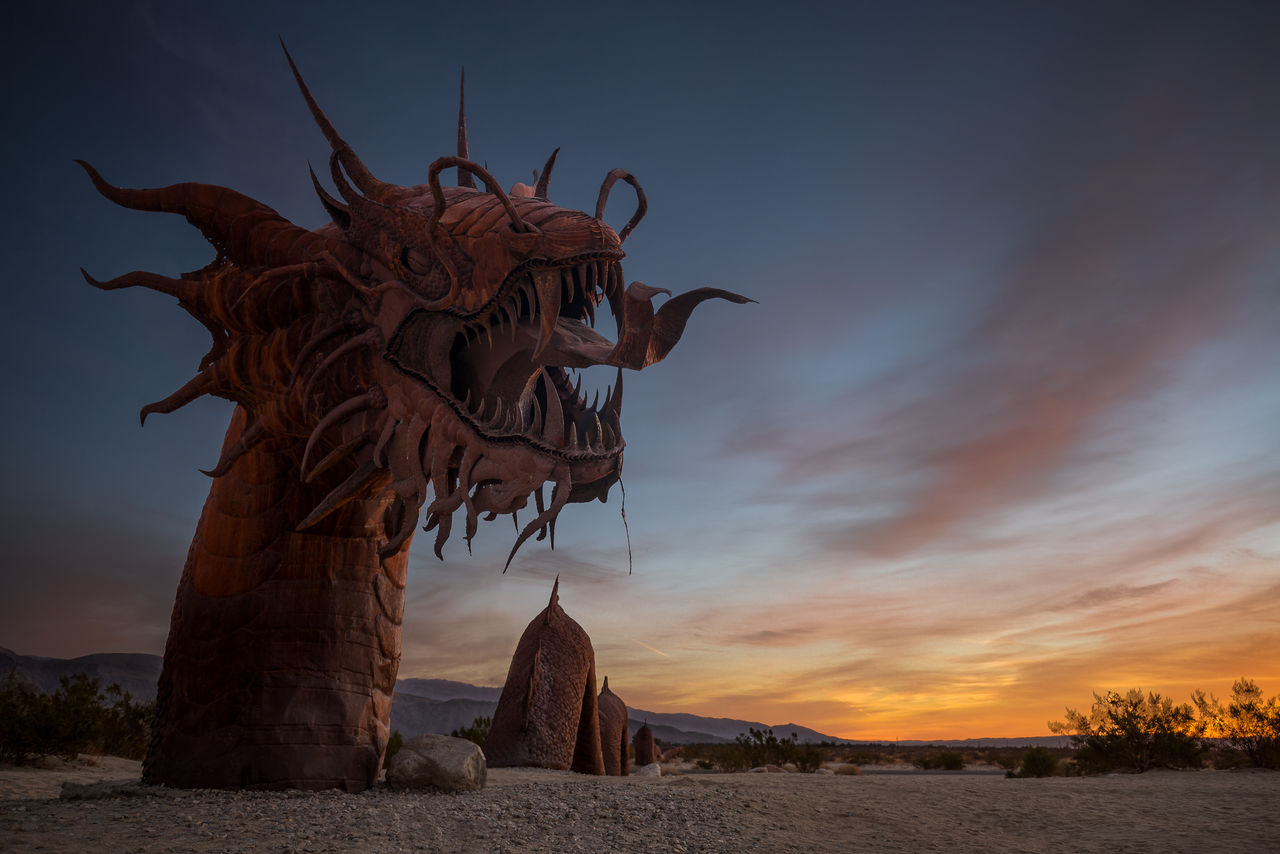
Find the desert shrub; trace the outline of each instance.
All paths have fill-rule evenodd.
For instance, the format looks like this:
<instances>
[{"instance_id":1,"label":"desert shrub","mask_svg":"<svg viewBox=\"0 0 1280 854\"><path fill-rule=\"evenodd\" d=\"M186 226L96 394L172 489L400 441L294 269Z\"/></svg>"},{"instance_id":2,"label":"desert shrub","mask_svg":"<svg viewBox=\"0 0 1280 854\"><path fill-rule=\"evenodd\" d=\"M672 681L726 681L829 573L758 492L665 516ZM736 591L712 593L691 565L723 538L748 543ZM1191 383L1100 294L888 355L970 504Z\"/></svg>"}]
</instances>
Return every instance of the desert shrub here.
<instances>
[{"instance_id":1,"label":"desert shrub","mask_svg":"<svg viewBox=\"0 0 1280 854\"><path fill-rule=\"evenodd\" d=\"M49 717L50 700L48 696L11 672L0 688L0 761L11 763L23 763L43 753L42 748L45 737L43 730Z\"/></svg>"},{"instance_id":2,"label":"desert shrub","mask_svg":"<svg viewBox=\"0 0 1280 854\"><path fill-rule=\"evenodd\" d=\"M1051 751L1042 747L1029 747L1023 755L1020 767L1016 773L1012 770L1007 773L1008 777L1031 778L1051 777L1058 771L1058 759Z\"/></svg>"},{"instance_id":3,"label":"desert shrub","mask_svg":"<svg viewBox=\"0 0 1280 854\"><path fill-rule=\"evenodd\" d=\"M1262 690L1251 680L1241 679L1233 683L1231 700L1225 708L1212 694L1207 699L1202 691L1195 692L1192 697L1207 732L1220 738L1244 756L1246 766L1280 769L1280 696L1264 701ZM1230 755L1215 755L1215 767L1232 767ZM1225 765L1217 764L1221 758Z\"/></svg>"},{"instance_id":4,"label":"desert shrub","mask_svg":"<svg viewBox=\"0 0 1280 854\"><path fill-rule=\"evenodd\" d=\"M890 764L893 760L879 750L873 749L859 749L845 752L840 757L844 763L852 765L863 765Z\"/></svg>"},{"instance_id":5,"label":"desert shrub","mask_svg":"<svg viewBox=\"0 0 1280 854\"><path fill-rule=\"evenodd\" d=\"M796 733L781 739L777 738L770 728L759 730L749 727L749 734L739 734L735 740L741 752L746 768L758 767L770 764L781 766L789 763L795 765L798 771L809 773L816 771L822 764L823 756L821 749L812 745L798 745Z\"/></svg>"},{"instance_id":6,"label":"desert shrub","mask_svg":"<svg viewBox=\"0 0 1280 854\"><path fill-rule=\"evenodd\" d=\"M925 770L942 770L953 771L964 770L965 762L963 755L953 750L943 750L937 752L925 754L915 758L912 763L915 767Z\"/></svg>"},{"instance_id":7,"label":"desert shrub","mask_svg":"<svg viewBox=\"0 0 1280 854\"><path fill-rule=\"evenodd\" d=\"M395 729L390 736L383 757L382 767L386 770L392 758L403 746L403 737L399 731Z\"/></svg>"},{"instance_id":8,"label":"desert shrub","mask_svg":"<svg viewBox=\"0 0 1280 854\"><path fill-rule=\"evenodd\" d=\"M978 751L978 758L983 759L1006 770L1017 770L1025 758L1025 752L1017 748L984 748Z\"/></svg>"},{"instance_id":9,"label":"desert shrub","mask_svg":"<svg viewBox=\"0 0 1280 854\"><path fill-rule=\"evenodd\" d=\"M823 765L823 754L820 749L811 745L804 745L795 747L793 761L798 771L802 773L814 773Z\"/></svg>"},{"instance_id":10,"label":"desert shrub","mask_svg":"<svg viewBox=\"0 0 1280 854\"><path fill-rule=\"evenodd\" d=\"M835 769L835 773L839 775L847 775L858 776L862 773L858 766L853 764L842 764Z\"/></svg>"},{"instance_id":11,"label":"desert shrub","mask_svg":"<svg viewBox=\"0 0 1280 854\"><path fill-rule=\"evenodd\" d=\"M145 754L151 721L154 716L154 702L136 703L130 694L113 684L104 691L99 689L99 681L82 674L60 677L60 687L50 696L28 682L11 673L0 687L0 760L17 763L28 762L40 756L56 756L72 760L80 753L102 753L140 760Z\"/></svg>"},{"instance_id":12,"label":"desert shrub","mask_svg":"<svg viewBox=\"0 0 1280 854\"><path fill-rule=\"evenodd\" d=\"M1243 751L1224 744L1210 744L1205 758L1207 764L1215 770L1229 770L1253 767L1250 757Z\"/></svg>"},{"instance_id":13,"label":"desert shrub","mask_svg":"<svg viewBox=\"0 0 1280 854\"><path fill-rule=\"evenodd\" d=\"M1155 768L1199 767L1202 763L1203 750L1198 737L1203 728L1196 720L1190 704L1174 705L1171 699L1134 689L1123 695L1111 691L1102 697L1094 693L1094 703L1089 716L1067 707L1065 722L1049 722L1050 731L1070 735L1076 751L1075 762L1084 774L1092 774L1124 769L1140 773Z\"/></svg>"},{"instance_id":14,"label":"desert shrub","mask_svg":"<svg viewBox=\"0 0 1280 854\"><path fill-rule=\"evenodd\" d=\"M727 772L745 770L745 757L741 755L741 751L738 744L710 743L684 745L684 758L703 770L717 770Z\"/></svg>"},{"instance_id":15,"label":"desert shrub","mask_svg":"<svg viewBox=\"0 0 1280 854\"><path fill-rule=\"evenodd\" d=\"M453 737L463 738L471 741L483 748L487 740L492 723L492 717L476 717L470 726L456 729L449 734Z\"/></svg>"}]
</instances>

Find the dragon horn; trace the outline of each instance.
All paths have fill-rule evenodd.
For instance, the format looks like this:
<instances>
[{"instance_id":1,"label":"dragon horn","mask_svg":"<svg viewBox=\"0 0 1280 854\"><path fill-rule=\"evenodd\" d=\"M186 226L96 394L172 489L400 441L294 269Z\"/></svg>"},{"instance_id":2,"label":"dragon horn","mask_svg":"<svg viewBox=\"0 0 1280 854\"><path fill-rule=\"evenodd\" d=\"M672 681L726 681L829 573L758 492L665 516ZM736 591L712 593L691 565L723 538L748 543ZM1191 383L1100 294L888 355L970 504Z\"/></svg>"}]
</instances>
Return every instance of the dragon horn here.
<instances>
[{"instance_id":1,"label":"dragon horn","mask_svg":"<svg viewBox=\"0 0 1280 854\"><path fill-rule=\"evenodd\" d=\"M622 243L647 212L647 201L644 193L637 179L628 172L619 168L615 168L609 172L602 184L598 197L595 212L595 219L602 220L610 191L614 183L620 179L632 185L636 192L638 203L637 210L622 230L617 235Z\"/></svg>"},{"instance_id":2,"label":"dragon horn","mask_svg":"<svg viewBox=\"0 0 1280 854\"><path fill-rule=\"evenodd\" d=\"M345 169L363 193L379 199L395 186L376 179L360 160L348 144L341 137L327 118L310 92L281 37L280 43L301 92L316 122Z\"/></svg>"},{"instance_id":3,"label":"dragon horn","mask_svg":"<svg viewBox=\"0 0 1280 854\"><path fill-rule=\"evenodd\" d=\"M465 66L461 71L459 94L459 104L457 142L457 156L463 160L469 160L469 153L465 117ZM458 170L457 177L457 186L475 189L475 184L472 175L464 170Z\"/></svg>"},{"instance_id":4,"label":"dragon horn","mask_svg":"<svg viewBox=\"0 0 1280 854\"><path fill-rule=\"evenodd\" d=\"M534 194L535 197L546 199L548 195L549 182L559 149L558 146L552 153L546 162L541 173L537 179Z\"/></svg>"}]
</instances>

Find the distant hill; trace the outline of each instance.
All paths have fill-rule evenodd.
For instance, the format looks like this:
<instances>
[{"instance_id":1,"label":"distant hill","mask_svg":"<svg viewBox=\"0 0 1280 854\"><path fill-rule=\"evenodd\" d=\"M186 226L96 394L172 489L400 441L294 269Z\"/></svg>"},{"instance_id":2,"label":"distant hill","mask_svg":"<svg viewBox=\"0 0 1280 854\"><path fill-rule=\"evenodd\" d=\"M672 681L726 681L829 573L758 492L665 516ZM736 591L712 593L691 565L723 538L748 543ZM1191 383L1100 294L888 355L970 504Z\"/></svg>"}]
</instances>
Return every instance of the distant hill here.
<instances>
[{"instance_id":1,"label":"distant hill","mask_svg":"<svg viewBox=\"0 0 1280 854\"><path fill-rule=\"evenodd\" d=\"M724 718L713 718L681 713L657 713L629 707L630 718L648 723L659 741L664 740L658 732L658 726L674 731L676 735L665 740L676 743L700 743L733 742L738 735L747 735L750 729L763 730L771 729L778 739L794 737L798 743L834 742L843 744L846 740L819 732L810 728L791 723L770 725L759 722Z\"/></svg>"},{"instance_id":2,"label":"distant hill","mask_svg":"<svg viewBox=\"0 0 1280 854\"><path fill-rule=\"evenodd\" d=\"M460 699L484 701L496 703L501 696L502 687L483 687L455 681L438 679L409 678L397 680L397 696L402 692L433 700L444 701Z\"/></svg>"},{"instance_id":3,"label":"distant hill","mask_svg":"<svg viewBox=\"0 0 1280 854\"><path fill-rule=\"evenodd\" d=\"M401 691L399 684L391 706L390 726L393 731L399 731L404 739L427 733L448 734L454 730L470 726L477 717L493 717L497 702L461 698L439 701Z\"/></svg>"},{"instance_id":4,"label":"distant hill","mask_svg":"<svg viewBox=\"0 0 1280 854\"><path fill-rule=\"evenodd\" d=\"M438 679L410 678L398 680L391 711L391 727L406 738L425 733L445 733L470 725L478 717L492 717L502 688ZM57 690L60 677L83 673L98 680L103 688L115 683L141 701L154 699L163 658L148 654L109 653L88 655L73 659L60 659L21 655L0 646L0 680L15 670L47 693ZM760 722L677 713L659 713L629 707L629 729L632 734L645 722L663 745L730 742L753 728L760 730L771 729L778 738L796 737L798 742L868 743L841 739L795 724L768 725ZM994 738L895 742L906 747L931 744L960 747L1056 745L1064 743L1061 736L1017 738Z\"/></svg>"},{"instance_id":5,"label":"distant hill","mask_svg":"<svg viewBox=\"0 0 1280 854\"><path fill-rule=\"evenodd\" d=\"M58 689L60 677L83 673L98 680L102 689L116 683L136 699L149 700L154 699L162 662L162 657L148 654L109 653L93 654L71 659L59 659L20 655L6 648L0 647L0 680L16 670L46 693L51 693Z\"/></svg>"}]
</instances>

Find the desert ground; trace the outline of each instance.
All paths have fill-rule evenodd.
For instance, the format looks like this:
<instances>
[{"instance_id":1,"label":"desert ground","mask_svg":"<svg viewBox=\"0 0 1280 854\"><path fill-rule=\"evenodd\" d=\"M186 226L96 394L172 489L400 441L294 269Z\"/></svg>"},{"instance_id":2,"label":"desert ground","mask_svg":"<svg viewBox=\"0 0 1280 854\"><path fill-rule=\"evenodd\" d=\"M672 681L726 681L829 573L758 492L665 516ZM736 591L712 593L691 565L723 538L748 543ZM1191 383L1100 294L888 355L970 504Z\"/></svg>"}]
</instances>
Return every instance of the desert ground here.
<instances>
[{"instance_id":1,"label":"desert ground","mask_svg":"<svg viewBox=\"0 0 1280 854\"><path fill-rule=\"evenodd\" d=\"M452 795L394 792L382 786L355 796L337 793L188 791L136 786L112 797L83 800L59 799L63 782L137 781L140 763L113 758L88 759L41 768L0 767L0 852L380 852L908 852L1253 852L1275 851L1280 834L1280 773L1261 771L1185 771L1083 778L1007 779L1000 773L867 773L860 776L771 773L668 773L661 777L602 778L535 769L490 769L484 791Z\"/></svg>"}]
</instances>

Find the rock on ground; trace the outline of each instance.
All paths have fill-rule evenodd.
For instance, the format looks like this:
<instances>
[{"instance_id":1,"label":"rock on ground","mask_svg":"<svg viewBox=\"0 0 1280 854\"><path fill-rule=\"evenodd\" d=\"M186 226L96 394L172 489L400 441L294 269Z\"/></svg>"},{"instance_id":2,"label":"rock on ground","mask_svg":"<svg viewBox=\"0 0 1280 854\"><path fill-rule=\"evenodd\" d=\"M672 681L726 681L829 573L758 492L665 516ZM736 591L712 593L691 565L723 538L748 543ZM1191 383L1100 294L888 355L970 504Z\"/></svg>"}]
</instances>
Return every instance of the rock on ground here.
<instances>
[{"instance_id":1,"label":"rock on ground","mask_svg":"<svg viewBox=\"0 0 1280 854\"><path fill-rule=\"evenodd\" d=\"M389 786L396 789L426 789L444 792L474 791L484 788L487 776L487 766L484 754L479 746L469 740L441 735L428 734L409 739L389 761L386 778Z\"/></svg>"}]
</instances>

